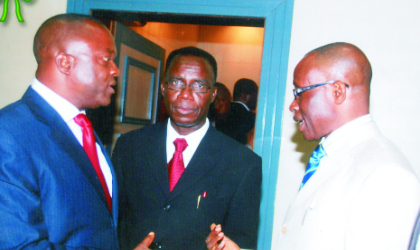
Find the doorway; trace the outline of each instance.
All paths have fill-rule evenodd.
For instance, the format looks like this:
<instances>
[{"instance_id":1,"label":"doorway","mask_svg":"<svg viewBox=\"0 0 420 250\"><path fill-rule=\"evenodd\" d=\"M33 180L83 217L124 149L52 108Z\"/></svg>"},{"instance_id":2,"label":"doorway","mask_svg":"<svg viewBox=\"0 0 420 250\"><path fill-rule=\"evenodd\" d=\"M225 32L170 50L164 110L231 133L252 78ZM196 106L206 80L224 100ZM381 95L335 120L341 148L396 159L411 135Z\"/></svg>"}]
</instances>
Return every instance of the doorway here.
<instances>
[{"instance_id":1,"label":"doorway","mask_svg":"<svg viewBox=\"0 0 420 250\"><path fill-rule=\"evenodd\" d=\"M125 39L124 45L141 50L150 44L154 44L165 51L163 63L171 51L183 47L192 46L204 49L214 56L218 64L217 82L224 84L231 93L231 100L235 82L242 78L248 78L259 84L264 33L264 19L258 18L245 18L207 17L203 16L147 13L94 10L92 15L107 24L116 38L117 48L120 58L120 35L125 34L133 40ZM121 119L128 107L124 107L126 92L121 90L121 86L126 86L121 79L126 79L124 62L117 58L116 63L119 67L121 72L116 93L114 126L113 145L118 136L131 130L139 128L150 123L140 123L133 119ZM151 114L162 119L154 119L152 123L165 120L163 104ZM140 35L135 38L135 34L128 35L129 31L120 32L121 24ZM147 53L153 57L152 53Z\"/></svg>"},{"instance_id":2,"label":"doorway","mask_svg":"<svg viewBox=\"0 0 420 250\"><path fill-rule=\"evenodd\" d=\"M263 167L262 199L261 201L258 249L270 249L273 229L274 207L274 201L276 194L276 187L282 131L282 121L284 106L285 89L287 77L288 60L291 32L294 0L219 0L205 1L184 0L180 1L166 0L136 0L114 1L92 0L67 0L67 13L91 14L95 10L106 10L123 11L166 14L180 14L212 17L251 18L259 18L264 19L264 40L262 62L260 77L259 101L258 106L254 146L254 151L262 157Z\"/></svg>"}]
</instances>

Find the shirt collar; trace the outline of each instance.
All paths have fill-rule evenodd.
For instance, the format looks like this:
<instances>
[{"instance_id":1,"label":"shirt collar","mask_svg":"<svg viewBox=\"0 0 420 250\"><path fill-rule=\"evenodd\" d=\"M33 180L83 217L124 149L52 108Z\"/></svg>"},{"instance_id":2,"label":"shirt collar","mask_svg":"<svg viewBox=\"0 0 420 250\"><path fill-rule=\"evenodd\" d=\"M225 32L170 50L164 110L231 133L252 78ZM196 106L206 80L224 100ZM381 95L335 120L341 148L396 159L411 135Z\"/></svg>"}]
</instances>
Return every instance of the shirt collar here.
<instances>
[{"instance_id":1,"label":"shirt collar","mask_svg":"<svg viewBox=\"0 0 420 250\"><path fill-rule=\"evenodd\" d=\"M187 135L180 135L173 127L171 123L171 119L169 117L167 127L167 141L172 144L174 140L178 138L182 138L186 139L187 143L188 143L189 147L194 148L198 147L198 143L199 144L206 133L209 127L209 122L207 118L205 124L197 130ZM197 146L192 146L195 145Z\"/></svg>"},{"instance_id":2,"label":"shirt collar","mask_svg":"<svg viewBox=\"0 0 420 250\"><path fill-rule=\"evenodd\" d=\"M320 142L322 145L327 155L330 155L335 153L340 147L339 143L341 140L342 142L345 137L353 135L355 130L367 123L373 121L371 114L367 114L367 115L362 116L355 119L349 122L332 132L327 138L323 137Z\"/></svg>"},{"instance_id":3,"label":"shirt collar","mask_svg":"<svg viewBox=\"0 0 420 250\"><path fill-rule=\"evenodd\" d=\"M71 103L56 93L45 85L35 78L31 85L32 89L38 93L54 110L56 110L66 123L71 120L80 113L85 113L85 111L79 111L79 109Z\"/></svg>"},{"instance_id":4,"label":"shirt collar","mask_svg":"<svg viewBox=\"0 0 420 250\"><path fill-rule=\"evenodd\" d=\"M248 110L246 111L250 111L250 110L245 103L238 101L233 101L233 103L237 103L242 105L243 106Z\"/></svg>"}]
</instances>

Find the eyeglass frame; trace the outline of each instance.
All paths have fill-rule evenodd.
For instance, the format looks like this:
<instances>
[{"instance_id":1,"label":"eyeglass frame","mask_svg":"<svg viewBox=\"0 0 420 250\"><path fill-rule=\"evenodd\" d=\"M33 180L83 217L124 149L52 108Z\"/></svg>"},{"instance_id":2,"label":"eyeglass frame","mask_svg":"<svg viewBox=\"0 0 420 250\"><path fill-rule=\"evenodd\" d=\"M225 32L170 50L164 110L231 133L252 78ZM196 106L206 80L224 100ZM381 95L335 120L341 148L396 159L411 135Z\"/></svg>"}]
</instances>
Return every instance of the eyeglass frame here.
<instances>
[{"instance_id":1,"label":"eyeglass frame","mask_svg":"<svg viewBox=\"0 0 420 250\"><path fill-rule=\"evenodd\" d=\"M214 87L214 83L213 86L208 86L205 84L199 82L195 82L189 85L188 85L185 83L178 79L173 79L175 80L165 81L165 84L167 84L169 89L176 91L181 91L185 89L187 85L190 89L191 90L195 93L203 94L209 92L207 91L213 87ZM173 88L171 88L169 84L170 82L174 82L176 81L180 81L183 85L183 87L179 89ZM197 92L193 90L193 86L198 84L203 85L205 87L206 91L204 92Z\"/></svg>"},{"instance_id":2,"label":"eyeglass frame","mask_svg":"<svg viewBox=\"0 0 420 250\"><path fill-rule=\"evenodd\" d=\"M335 83L335 82L339 80L331 80L323 83L319 83L314 85L312 85L300 88L297 88L293 89L293 92L295 99L303 93L309 90L322 86L329 84ZM351 87L347 84L344 85L348 88Z\"/></svg>"}]
</instances>

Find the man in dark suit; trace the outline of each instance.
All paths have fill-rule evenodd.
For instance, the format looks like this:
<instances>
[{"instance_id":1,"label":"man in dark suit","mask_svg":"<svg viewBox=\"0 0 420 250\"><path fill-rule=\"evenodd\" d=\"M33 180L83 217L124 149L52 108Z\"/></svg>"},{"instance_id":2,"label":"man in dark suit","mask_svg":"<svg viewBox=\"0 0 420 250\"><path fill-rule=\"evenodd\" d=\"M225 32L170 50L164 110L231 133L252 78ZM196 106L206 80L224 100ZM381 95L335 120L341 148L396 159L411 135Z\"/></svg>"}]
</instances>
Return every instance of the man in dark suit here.
<instances>
[{"instance_id":1,"label":"man in dark suit","mask_svg":"<svg viewBox=\"0 0 420 250\"><path fill-rule=\"evenodd\" d=\"M250 150L210 126L207 117L209 107L218 92L214 87L217 74L216 60L209 53L194 47L187 47L173 51L169 56L166 63L165 80L160 86L165 102L166 109L170 117L168 121L133 131L120 137L117 143L112 157L120 186L120 218L119 231L122 249L129 249L136 245L150 231L154 231L156 236L152 247L156 249L206 249L206 239L212 223L221 224L226 235L231 238L242 248L255 248L257 241L261 178L261 158ZM226 236L223 241L230 241Z\"/></svg>"},{"instance_id":2,"label":"man in dark suit","mask_svg":"<svg viewBox=\"0 0 420 250\"><path fill-rule=\"evenodd\" d=\"M216 128L220 131L236 140L245 145L249 142L248 141L247 134L253 130L255 125L255 113L252 112L255 111L257 105L258 89L258 85L252 80L244 78L238 80L235 84L233 94L233 102L231 103L231 107L225 119L216 124Z\"/></svg>"},{"instance_id":3,"label":"man in dark suit","mask_svg":"<svg viewBox=\"0 0 420 250\"><path fill-rule=\"evenodd\" d=\"M36 33L34 41L34 52L38 66L36 73L36 78L20 100L4 108L0 112L0 249L119 249L116 229L118 217L118 192L114 170L102 144L94 134L89 121L84 114L86 108L94 108L110 104L110 96L114 93L115 77L119 75L119 71L113 61L116 51L112 35L99 21L88 16L72 14L63 14L51 18L45 21ZM145 249L147 243L138 249Z\"/></svg>"}]
</instances>

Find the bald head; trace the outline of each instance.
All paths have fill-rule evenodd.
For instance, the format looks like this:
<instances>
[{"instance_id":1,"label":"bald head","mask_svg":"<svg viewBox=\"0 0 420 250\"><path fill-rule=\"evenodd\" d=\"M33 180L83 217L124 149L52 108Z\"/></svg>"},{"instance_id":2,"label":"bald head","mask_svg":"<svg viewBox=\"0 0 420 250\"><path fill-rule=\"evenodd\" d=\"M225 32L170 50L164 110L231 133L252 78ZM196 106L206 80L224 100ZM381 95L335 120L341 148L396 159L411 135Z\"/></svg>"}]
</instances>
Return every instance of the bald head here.
<instances>
[{"instance_id":1,"label":"bald head","mask_svg":"<svg viewBox=\"0 0 420 250\"><path fill-rule=\"evenodd\" d=\"M372 73L370 64L364 53L354 45L346 43L333 43L321 47L311 51L302 59L296 67L294 73L294 87L300 91L295 93L296 97L290 106L290 110L295 112L294 119L300 123L299 130L304 133L304 137L308 140L317 140L323 136L327 136L336 129L353 120L369 113L369 102L370 84Z\"/></svg>"},{"instance_id":2,"label":"bald head","mask_svg":"<svg viewBox=\"0 0 420 250\"><path fill-rule=\"evenodd\" d=\"M339 42L337 43L328 44L313 50L305 56L315 55L315 59L321 67L323 67L330 75L335 77L334 80L340 80L344 79L348 80L347 84L355 88L357 91L363 91L358 94L366 94L369 98L370 84L372 76L372 71L370 63L364 53L357 47L348 43Z\"/></svg>"},{"instance_id":3,"label":"bald head","mask_svg":"<svg viewBox=\"0 0 420 250\"><path fill-rule=\"evenodd\" d=\"M107 28L99 21L89 16L76 14L62 14L50 18L43 23L36 34L34 40L34 52L38 65L36 73L36 78L46 86L81 110L88 108L96 108L100 106L107 106L110 102L110 96L114 93L115 77L119 75L119 71L113 60L116 55L116 47L111 34Z\"/></svg>"},{"instance_id":4,"label":"bald head","mask_svg":"<svg viewBox=\"0 0 420 250\"><path fill-rule=\"evenodd\" d=\"M52 56L58 51L62 51L70 41L88 37L91 32L96 28L101 26L105 28L101 22L95 18L91 16L76 14L60 14L47 19L39 28L34 38L33 51L38 64L42 62L45 59Z\"/></svg>"}]
</instances>

